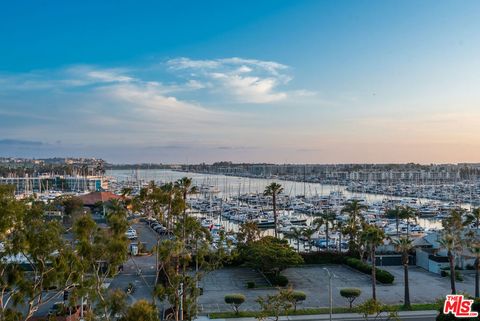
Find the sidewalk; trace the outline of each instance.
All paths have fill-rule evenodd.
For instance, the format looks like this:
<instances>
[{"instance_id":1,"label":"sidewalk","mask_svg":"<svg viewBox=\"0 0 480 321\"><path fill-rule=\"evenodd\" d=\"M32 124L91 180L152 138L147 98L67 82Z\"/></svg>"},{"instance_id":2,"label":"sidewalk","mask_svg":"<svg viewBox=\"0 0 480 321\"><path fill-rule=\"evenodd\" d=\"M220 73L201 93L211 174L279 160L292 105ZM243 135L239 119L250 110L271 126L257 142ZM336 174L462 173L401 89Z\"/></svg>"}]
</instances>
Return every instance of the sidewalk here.
<instances>
[{"instance_id":1,"label":"sidewalk","mask_svg":"<svg viewBox=\"0 0 480 321\"><path fill-rule=\"evenodd\" d=\"M398 313L400 320L421 321L434 321L439 311L431 310L427 311L402 311ZM321 314L319 315L307 315L285 316L281 316L278 321L307 321L326 320L330 320L330 314ZM332 320L338 320L357 321L365 320L361 314L355 313L346 313L342 314L332 314ZM226 319L212 319L218 321L257 321L257 318L230 318ZM195 321L206 321L213 320L208 318L208 316L199 316ZM384 320L384 318L380 317L376 320ZM275 320L271 317L265 320ZM369 320L373 320L372 316Z\"/></svg>"}]
</instances>

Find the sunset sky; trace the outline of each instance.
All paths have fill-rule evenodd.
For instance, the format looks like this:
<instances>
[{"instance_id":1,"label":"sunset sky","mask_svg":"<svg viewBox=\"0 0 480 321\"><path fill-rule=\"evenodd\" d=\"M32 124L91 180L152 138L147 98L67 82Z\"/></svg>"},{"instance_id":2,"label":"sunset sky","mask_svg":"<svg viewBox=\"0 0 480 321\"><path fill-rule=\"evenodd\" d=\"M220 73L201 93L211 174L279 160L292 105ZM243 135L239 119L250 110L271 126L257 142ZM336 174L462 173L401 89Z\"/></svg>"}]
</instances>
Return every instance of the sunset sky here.
<instances>
[{"instance_id":1,"label":"sunset sky","mask_svg":"<svg viewBox=\"0 0 480 321\"><path fill-rule=\"evenodd\" d=\"M290 163L480 162L480 1L247 1L79 1L4 1L0 9L0 156L36 157L67 156L101 157L111 162L170 162L191 163L227 160L232 161Z\"/></svg>"}]
</instances>

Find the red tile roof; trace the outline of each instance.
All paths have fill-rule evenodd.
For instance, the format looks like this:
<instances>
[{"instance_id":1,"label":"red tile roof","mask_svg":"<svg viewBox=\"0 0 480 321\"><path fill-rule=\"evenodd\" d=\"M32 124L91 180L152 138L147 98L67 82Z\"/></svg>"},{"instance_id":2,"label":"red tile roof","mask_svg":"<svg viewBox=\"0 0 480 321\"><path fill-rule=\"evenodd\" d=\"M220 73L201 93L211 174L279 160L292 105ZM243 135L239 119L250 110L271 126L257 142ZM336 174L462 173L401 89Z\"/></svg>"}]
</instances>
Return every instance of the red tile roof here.
<instances>
[{"instance_id":1,"label":"red tile roof","mask_svg":"<svg viewBox=\"0 0 480 321\"><path fill-rule=\"evenodd\" d=\"M119 199L122 197L120 196L110 192L93 192L88 194L80 196L80 197L83 201L84 205L88 206L92 206L99 202L104 203L109 201L113 199Z\"/></svg>"}]
</instances>

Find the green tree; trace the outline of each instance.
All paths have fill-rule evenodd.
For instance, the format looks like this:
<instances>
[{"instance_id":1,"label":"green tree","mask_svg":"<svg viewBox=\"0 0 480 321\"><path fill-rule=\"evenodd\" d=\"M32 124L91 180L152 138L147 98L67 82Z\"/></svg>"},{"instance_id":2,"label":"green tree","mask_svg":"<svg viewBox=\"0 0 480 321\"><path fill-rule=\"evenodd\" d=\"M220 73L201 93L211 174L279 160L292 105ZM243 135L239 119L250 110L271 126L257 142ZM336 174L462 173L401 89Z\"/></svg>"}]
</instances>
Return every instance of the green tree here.
<instances>
[{"instance_id":1,"label":"green tree","mask_svg":"<svg viewBox=\"0 0 480 321\"><path fill-rule=\"evenodd\" d=\"M409 252L413 249L412 241L407 237L402 237L393 241L396 249L396 250L402 254L402 263L404 270L404 304L405 308L410 309L411 307L410 299L409 282Z\"/></svg>"},{"instance_id":2,"label":"green tree","mask_svg":"<svg viewBox=\"0 0 480 321\"><path fill-rule=\"evenodd\" d=\"M295 312L296 310L297 312L297 306L306 300L306 296L305 292L301 291L292 291L290 296L291 296L292 301L291 301Z\"/></svg>"},{"instance_id":3,"label":"green tree","mask_svg":"<svg viewBox=\"0 0 480 321\"><path fill-rule=\"evenodd\" d=\"M263 320L272 315L275 321L278 321L281 315L287 315L289 310L293 307L292 289L284 289L273 295L268 295L264 297L258 297L256 301L260 306L260 313L258 317L259 320Z\"/></svg>"},{"instance_id":4,"label":"green tree","mask_svg":"<svg viewBox=\"0 0 480 321\"><path fill-rule=\"evenodd\" d=\"M236 315L237 314L238 316L239 312L239 309L240 305L244 303L246 299L246 297L242 294L229 294L224 297L225 303L230 304L232 307Z\"/></svg>"},{"instance_id":5,"label":"green tree","mask_svg":"<svg viewBox=\"0 0 480 321\"><path fill-rule=\"evenodd\" d=\"M385 240L385 235L383 231L377 227L373 225L366 225L360 236L362 242L367 245L369 252L371 256L372 268L372 296L373 300L376 300L376 259L375 254L377 246L383 244L384 238Z\"/></svg>"},{"instance_id":6,"label":"green tree","mask_svg":"<svg viewBox=\"0 0 480 321\"><path fill-rule=\"evenodd\" d=\"M73 227L73 231L76 243L75 247L76 255L80 261L82 279L79 286L74 294L78 296L83 296L87 295L92 299L98 300L99 305L103 308L103 315L105 320L110 320L110 315L108 311L108 301L107 292L103 285L107 278L111 278L118 274L118 267L124 263L128 257L128 246L129 242L125 235L128 225L126 217L126 211L120 204L114 203L112 209L107 212L108 228L99 228L93 220L90 215L84 215L75 222Z\"/></svg>"},{"instance_id":7,"label":"green tree","mask_svg":"<svg viewBox=\"0 0 480 321\"><path fill-rule=\"evenodd\" d=\"M385 214L387 218L392 219L392 218L395 219L396 231L397 238L399 238L400 237L399 226L401 215L401 211L402 211L401 207L397 206L394 207L396 208L391 208L386 210Z\"/></svg>"},{"instance_id":8,"label":"green tree","mask_svg":"<svg viewBox=\"0 0 480 321\"><path fill-rule=\"evenodd\" d=\"M256 241L260 239L261 235L261 231L256 223L252 221L248 221L240 225L239 230L237 234L237 239L239 244L249 244Z\"/></svg>"},{"instance_id":9,"label":"green tree","mask_svg":"<svg viewBox=\"0 0 480 321\"><path fill-rule=\"evenodd\" d=\"M127 309L125 316L120 319L120 321L158 321L160 320L155 306L148 302L144 300L139 300Z\"/></svg>"},{"instance_id":10,"label":"green tree","mask_svg":"<svg viewBox=\"0 0 480 321\"><path fill-rule=\"evenodd\" d=\"M277 277L281 271L290 266L298 265L303 263L303 258L291 248L286 240L281 240L270 236L266 236L261 239L249 245L242 254L246 265L254 268L264 273L270 273Z\"/></svg>"},{"instance_id":11,"label":"green tree","mask_svg":"<svg viewBox=\"0 0 480 321\"><path fill-rule=\"evenodd\" d=\"M283 192L283 188L280 184L273 182L271 183L265 187L264 194L266 196L271 196L272 198L272 203L274 219L274 233L275 237L278 237L277 207L276 201L279 194Z\"/></svg>"},{"instance_id":12,"label":"green tree","mask_svg":"<svg viewBox=\"0 0 480 321\"><path fill-rule=\"evenodd\" d=\"M350 309L352 309L353 302L361 295L361 289L357 288L345 288L340 290L340 295L348 300Z\"/></svg>"},{"instance_id":13,"label":"green tree","mask_svg":"<svg viewBox=\"0 0 480 321\"><path fill-rule=\"evenodd\" d=\"M336 217L336 213L330 210L326 210L319 214L321 215L315 219L314 219L313 223L317 229L317 230L321 228L321 226L325 226L326 248L327 251L329 251L329 234L330 228L334 226Z\"/></svg>"},{"instance_id":14,"label":"green tree","mask_svg":"<svg viewBox=\"0 0 480 321\"><path fill-rule=\"evenodd\" d=\"M385 321L396 320L400 321L400 318L398 317L398 313L394 308L384 305L380 303L374 299L370 299L358 306L358 311L363 317L365 321L372 320L381 320Z\"/></svg>"},{"instance_id":15,"label":"green tree","mask_svg":"<svg viewBox=\"0 0 480 321\"><path fill-rule=\"evenodd\" d=\"M362 211L367 209L369 207L358 200L352 200L345 204L345 205L342 209L342 213L346 213L349 215L349 219L346 228L349 235L349 252L352 253L356 252L358 249L357 239L361 224L364 220L361 214Z\"/></svg>"}]
</instances>

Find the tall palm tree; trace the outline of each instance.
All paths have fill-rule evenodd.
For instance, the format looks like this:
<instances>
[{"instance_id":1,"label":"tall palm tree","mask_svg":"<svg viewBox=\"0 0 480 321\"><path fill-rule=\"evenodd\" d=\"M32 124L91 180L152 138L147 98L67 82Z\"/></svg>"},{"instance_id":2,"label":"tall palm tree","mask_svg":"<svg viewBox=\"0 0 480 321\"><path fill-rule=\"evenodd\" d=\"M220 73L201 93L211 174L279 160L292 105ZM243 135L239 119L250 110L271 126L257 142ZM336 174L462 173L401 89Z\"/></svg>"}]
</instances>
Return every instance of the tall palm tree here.
<instances>
[{"instance_id":1,"label":"tall palm tree","mask_svg":"<svg viewBox=\"0 0 480 321\"><path fill-rule=\"evenodd\" d=\"M321 212L316 219L314 219L313 223L317 230L321 228L321 226L325 226L326 245L326 249L328 252L329 248L329 232L331 227L333 227L336 217L336 213L330 210L324 210L326 211Z\"/></svg>"},{"instance_id":2,"label":"tall palm tree","mask_svg":"<svg viewBox=\"0 0 480 321\"><path fill-rule=\"evenodd\" d=\"M349 216L348 228L349 238L349 251L352 252L356 249L356 240L358 233L359 228L358 227L359 223L363 222L363 218L361 212L369 207L358 200L352 200L345 204L345 205L342 209L342 213L347 213Z\"/></svg>"},{"instance_id":3,"label":"tall palm tree","mask_svg":"<svg viewBox=\"0 0 480 321\"><path fill-rule=\"evenodd\" d=\"M272 182L272 183L266 186L265 188L264 195L267 196L272 196L272 203L274 218L274 233L275 237L278 237L278 233L277 229L278 229L277 223L277 219L276 202L277 195L283 192L283 186L275 182Z\"/></svg>"},{"instance_id":4,"label":"tall palm tree","mask_svg":"<svg viewBox=\"0 0 480 321\"><path fill-rule=\"evenodd\" d=\"M394 240L394 244L397 251L402 253L402 264L404 268L404 307L410 310L411 306L409 288L409 278L408 274L409 270L409 251L413 248L412 241L407 237L401 237L401 238Z\"/></svg>"},{"instance_id":5,"label":"tall palm tree","mask_svg":"<svg viewBox=\"0 0 480 321\"><path fill-rule=\"evenodd\" d=\"M374 225L365 225L360 237L362 243L366 244L370 252L372 264L372 296L373 300L376 300L376 261L375 254L377 246L383 244L385 237L384 231Z\"/></svg>"},{"instance_id":6,"label":"tall palm tree","mask_svg":"<svg viewBox=\"0 0 480 321\"><path fill-rule=\"evenodd\" d=\"M344 234L345 230L345 223L341 220L337 220L334 226L335 230L339 233L338 248L338 252L341 252L342 240L342 235Z\"/></svg>"},{"instance_id":7,"label":"tall palm tree","mask_svg":"<svg viewBox=\"0 0 480 321\"><path fill-rule=\"evenodd\" d=\"M455 264L455 256L454 254L458 247L457 240L457 238L453 234L446 232L445 232L439 242L440 245L447 250L447 254L449 262L450 272L451 293L456 295Z\"/></svg>"},{"instance_id":8,"label":"tall palm tree","mask_svg":"<svg viewBox=\"0 0 480 321\"><path fill-rule=\"evenodd\" d=\"M470 248L471 252L475 255L476 258L474 263L475 267L475 298L480 298L479 274L480 266L480 242L478 241L474 243L473 242Z\"/></svg>"},{"instance_id":9,"label":"tall palm tree","mask_svg":"<svg viewBox=\"0 0 480 321\"><path fill-rule=\"evenodd\" d=\"M182 236L183 240L182 245L182 254L187 255L185 252L186 234L187 216L186 211L188 206L187 201L188 194L192 194L197 192L196 186L192 186L192 179L187 177L183 177L176 182L175 186L178 188L182 195L183 202L182 207L183 205L183 213ZM182 302L183 306L187 306L186 305L187 296L186 291L183 291L182 298ZM183 265L182 272L182 278L185 279L187 274L186 271L186 265ZM182 315L180 315L181 320L184 320L184 312L182 309Z\"/></svg>"}]
</instances>

